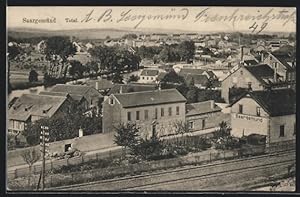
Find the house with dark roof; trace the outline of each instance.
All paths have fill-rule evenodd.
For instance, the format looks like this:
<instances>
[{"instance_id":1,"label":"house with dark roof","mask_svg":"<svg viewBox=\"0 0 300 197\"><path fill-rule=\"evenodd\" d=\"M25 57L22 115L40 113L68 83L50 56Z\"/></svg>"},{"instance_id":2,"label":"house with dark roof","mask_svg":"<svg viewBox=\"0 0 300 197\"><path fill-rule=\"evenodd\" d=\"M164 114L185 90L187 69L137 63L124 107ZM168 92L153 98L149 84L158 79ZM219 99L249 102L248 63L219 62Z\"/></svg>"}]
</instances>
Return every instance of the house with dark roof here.
<instances>
[{"instance_id":1,"label":"house with dark roof","mask_svg":"<svg viewBox=\"0 0 300 197\"><path fill-rule=\"evenodd\" d=\"M222 114L222 109L218 106L215 104L214 100L208 100L210 101L206 101L197 103L186 104L186 121L188 125L188 128L192 131L196 131L217 127L218 125L222 120L219 120L220 114Z\"/></svg>"},{"instance_id":2,"label":"house with dark roof","mask_svg":"<svg viewBox=\"0 0 300 197\"><path fill-rule=\"evenodd\" d=\"M282 76L283 80L289 82L295 82L296 80L296 57L291 54L285 53L281 53L271 52L273 53L268 53L267 57L264 59L264 63L265 63L269 65L281 76Z\"/></svg>"},{"instance_id":3,"label":"house with dark roof","mask_svg":"<svg viewBox=\"0 0 300 197\"><path fill-rule=\"evenodd\" d=\"M24 131L27 124L38 120L42 118L49 118L53 117L62 113L67 113L70 109L70 108L74 103L73 99L68 95L61 96L57 95L42 95L28 94L24 94L16 99L14 103L10 107L8 110L8 128L9 132L17 133Z\"/></svg>"},{"instance_id":4,"label":"house with dark roof","mask_svg":"<svg viewBox=\"0 0 300 197\"><path fill-rule=\"evenodd\" d=\"M164 90L157 90L138 92L111 94L103 103L103 132L115 132L115 127L123 123L134 122L140 128L141 136L144 137L150 136L154 133L156 133L160 136L174 133L175 122L180 121L185 121L185 106L186 100L184 96L179 93L176 89L168 89Z\"/></svg>"},{"instance_id":5,"label":"house with dark roof","mask_svg":"<svg viewBox=\"0 0 300 197\"><path fill-rule=\"evenodd\" d=\"M75 105L76 103L77 109L80 108L84 111L88 109L89 104L85 97L81 95L76 94L72 94L70 95L69 93L59 92L53 92L43 91L38 94L40 95L57 96L67 97L71 97L74 101Z\"/></svg>"},{"instance_id":6,"label":"house with dark roof","mask_svg":"<svg viewBox=\"0 0 300 197\"><path fill-rule=\"evenodd\" d=\"M288 86L281 80L283 80L282 76L281 76L275 72L274 71L269 65L265 64L258 64L260 65L246 66L242 65L232 72L223 79L221 83L221 95L228 104L230 99L230 97L229 93L231 88L239 88L257 90L264 90L270 88L285 88Z\"/></svg>"},{"instance_id":7,"label":"house with dark roof","mask_svg":"<svg viewBox=\"0 0 300 197\"><path fill-rule=\"evenodd\" d=\"M92 108L94 107L98 108L101 104L104 98L102 94L93 87L85 85L71 85L61 84L57 84L49 91L51 92L55 92L68 93L72 98L72 95L79 95L84 97L88 102L88 108Z\"/></svg>"},{"instance_id":8,"label":"house with dark roof","mask_svg":"<svg viewBox=\"0 0 300 197\"><path fill-rule=\"evenodd\" d=\"M156 81L159 74L159 71L157 70L148 69L144 69L143 71L142 69L142 73L141 71L139 82L142 83L154 83Z\"/></svg>"},{"instance_id":9,"label":"house with dark roof","mask_svg":"<svg viewBox=\"0 0 300 197\"><path fill-rule=\"evenodd\" d=\"M204 88L208 85L207 84L209 81L208 77L205 75L191 74L188 74L184 75L184 78L187 83L188 84L189 84L193 83L196 87L200 88Z\"/></svg>"},{"instance_id":10,"label":"house with dark roof","mask_svg":"<svg viewBox=\"0 0 300 197\"><path fill-rule=\"evenodd\" d=\"M244 94L237 100L230 104L231 110L231 120L232 134L236 136L240 137L244 135L257 134L261 135L266 136L266 143L268 144L287 141L295 139L296 131L296 96L295 92L291 89L277 89L279 90L250 91Z\"/></svg>"},{"instance_id":11,"label":"house with dark roof","mask_svg":"<svg viewBox=\"0 0 300 197\"><path fill-rule=\"evenodd\" d=\"M183 68L179 71L178 75L179 74L181 76L186 77L187 74L200 75L206 75L207 78L211 80L216 80L219 78L213 73L215 72L207 70L199 69Z\"/></svg>"}]
</instances>

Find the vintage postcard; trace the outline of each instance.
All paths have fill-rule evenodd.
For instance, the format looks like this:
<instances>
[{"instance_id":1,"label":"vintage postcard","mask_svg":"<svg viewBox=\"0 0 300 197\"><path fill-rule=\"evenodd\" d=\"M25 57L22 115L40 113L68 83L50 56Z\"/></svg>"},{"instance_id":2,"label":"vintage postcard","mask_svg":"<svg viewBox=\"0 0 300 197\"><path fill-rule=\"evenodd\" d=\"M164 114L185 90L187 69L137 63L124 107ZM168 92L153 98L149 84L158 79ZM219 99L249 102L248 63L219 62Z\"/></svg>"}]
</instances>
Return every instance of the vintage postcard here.
<instances>
[{"instance_id":1,"label":"vintage postcard","mask_svg":"<svg viewBox=\"0 0 300 197\"><path fill-rule=\"evenodd\" d=\"M296 7L232 7L176 6L172 7L138 6L51 6L27 7L7 6L7 154L7 191L147 191L232 191L295 192L296 145Z\"/></svg>"}]
</instances>

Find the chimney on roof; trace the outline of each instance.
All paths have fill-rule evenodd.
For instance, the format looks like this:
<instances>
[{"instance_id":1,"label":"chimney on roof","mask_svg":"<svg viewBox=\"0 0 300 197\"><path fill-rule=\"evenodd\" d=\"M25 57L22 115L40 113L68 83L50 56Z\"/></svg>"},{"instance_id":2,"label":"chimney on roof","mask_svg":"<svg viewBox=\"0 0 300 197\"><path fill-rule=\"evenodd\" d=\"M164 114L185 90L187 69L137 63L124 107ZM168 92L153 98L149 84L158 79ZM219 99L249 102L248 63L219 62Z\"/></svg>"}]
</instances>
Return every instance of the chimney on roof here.
<instances>
[{"instance_id":1,"label":"chimney on roof","mask_svg":"<svg viewBox=\"0 0 300 197\"><path fill-rule=\"evenodd\" d=\"M121 95L123 92L123 86L121 84L119 92Z\"/></svg>"},{"instance_id":2,"label":"chimney on roof","mask_svg":"<svg viewBox=\"0 0 300 197\"><path fill-rule=\"evenodd\" d=\"M79 133L78 138L79 136L79 138L83 136L83 130L80 126Z\"/></svg>"},{"instance_id":3,"label":"chimney on roof","mask_svg":"<svg viewBox=\"0 0 300 197\"><path fill-rule=\"evenodd\" d=\"M95 88L97 90L99 90L99 81L96 81Z\"/></svg>"},{"instance_id":4,"label":"chimney on roof","mask_svg":"<svg viewBox=\"0 0 300 197\"><path fill-rule=\"evenodd\" d=\"M241 62L243 62L243 57L244 59L243 55L244 57L244 46L241 46Z\"/></svg>"},{"instance_id":5,"label":"chimney on roof","mask_svg":"<svg viewBox=\"0 0 300 197\"><path fill-rule=\"evenodd\" d=\"M215 105L215 104L214 100L210 100L211 109L214 109Z\"/></svg>"},{"instance_id":6,"label":"chimney on roof","mask_svg":"<svg viewBox=\"0 0 300 197\"><path fill-rule=\"evenodd\" d=\"M273 63L274 67L274 83L278 82L277 81L277 66L276 62Z\"/></svg>"}]
</instances>

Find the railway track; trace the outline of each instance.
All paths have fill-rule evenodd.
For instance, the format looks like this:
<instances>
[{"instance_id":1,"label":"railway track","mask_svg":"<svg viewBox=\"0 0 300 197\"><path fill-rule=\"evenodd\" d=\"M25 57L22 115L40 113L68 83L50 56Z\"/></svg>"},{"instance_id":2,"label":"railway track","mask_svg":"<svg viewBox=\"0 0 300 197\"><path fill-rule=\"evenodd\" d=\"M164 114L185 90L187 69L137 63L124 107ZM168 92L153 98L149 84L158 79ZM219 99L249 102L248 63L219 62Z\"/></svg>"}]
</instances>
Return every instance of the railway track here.
<instances>
[{"instance_id":1,"label":"railway track","mask_svg":"<svg viewBox=\"0 0 300 197\"><path fill-rule=\"evenodd\" d=\"M166 186L169 184L174 185L178 184L182 181L185 182L189 182L195 180L199 180L211 177L216 176L226 175L226 173L238 173L242 171L247 172L274 166L279 165L277 166L287 165L295 160L295 150L291 151L285 151L277 153L233 160L222 162L214 163L206 165L196 166L189 166L176 169L169 170L157 172L134 176L98 181L87 183L61 187L53 188L49 188L49 190L53 189L58 190L135 190L156 189L159 187Z\"/></svg>"}]
</instances>

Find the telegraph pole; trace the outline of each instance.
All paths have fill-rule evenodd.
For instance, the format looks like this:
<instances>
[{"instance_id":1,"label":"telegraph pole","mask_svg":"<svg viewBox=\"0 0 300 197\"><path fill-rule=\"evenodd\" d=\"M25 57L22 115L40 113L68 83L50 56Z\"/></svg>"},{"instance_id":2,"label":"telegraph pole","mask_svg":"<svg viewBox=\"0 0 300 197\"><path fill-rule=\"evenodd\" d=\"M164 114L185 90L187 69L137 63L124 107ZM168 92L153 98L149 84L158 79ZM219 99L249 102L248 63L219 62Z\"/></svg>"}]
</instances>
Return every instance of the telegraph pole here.
<instances>
[{"instance_id":1,"label":"telegraph pole","mask_svg":"<svg viewBox=\"0 0 300 197\"><path fill-rule=\"evenodd\" d=\"M41 189L44 190L45 186L45 162L46 146L46 141L48 144L49 140L49 130L48 132L49 128L46 126L41 126L41 133L40 137L41 143L40 141L42 156L42 170L41 175L42 181L42 185Z\"/></svg>"}]
</instances>

